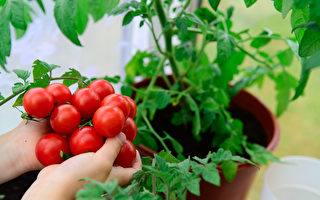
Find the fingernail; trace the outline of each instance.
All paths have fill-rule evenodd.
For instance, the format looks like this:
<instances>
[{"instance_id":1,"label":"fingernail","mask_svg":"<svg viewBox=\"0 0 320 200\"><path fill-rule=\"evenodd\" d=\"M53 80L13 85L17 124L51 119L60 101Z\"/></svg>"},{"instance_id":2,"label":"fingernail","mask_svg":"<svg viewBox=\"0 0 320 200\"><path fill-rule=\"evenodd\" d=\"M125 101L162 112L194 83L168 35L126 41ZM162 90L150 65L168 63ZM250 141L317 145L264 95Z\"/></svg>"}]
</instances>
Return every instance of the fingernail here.
<instances>
[{"instance_id":1,"label":"fingernail","mask_svg":"<svg viewBox=\"0 0 320 200\"><path fill-rule=\"evenodd\" d=\"M121 133L117 135L118 138L123 144L126 140L126 135L125 134L121 132Z\"/></svg>"}]
</instances>

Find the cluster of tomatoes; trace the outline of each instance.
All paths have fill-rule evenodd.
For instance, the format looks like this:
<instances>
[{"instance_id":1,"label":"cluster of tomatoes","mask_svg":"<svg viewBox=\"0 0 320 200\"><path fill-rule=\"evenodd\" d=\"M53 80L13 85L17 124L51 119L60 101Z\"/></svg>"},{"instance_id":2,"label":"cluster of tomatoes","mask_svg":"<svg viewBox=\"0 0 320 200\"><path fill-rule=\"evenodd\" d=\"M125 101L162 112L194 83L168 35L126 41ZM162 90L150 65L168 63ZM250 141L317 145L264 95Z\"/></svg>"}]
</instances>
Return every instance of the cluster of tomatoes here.
<instances>
[{"instance_id":1,"label":"cluster of tomatoes","mask_svg":"<svg viewBox=\"0 0 320 200\"><path fill-rule=\"evenodd\" d=\"M58 164L64 161L61 154L76 155L87 152L97 152L104 144L105 139L115 137L121 132L125 133L127 139L121 148L120 152L114 163L123 167L131 167L136 156L136 149L132 142L135 138L137 133L137 127L133 119L135 117L137 109L135 102L129 97L119 94L115 94L113 86L107 80L97 79L90 83L87 88L82 88L78 90L72 95L68 87L60 83L53 83L45 88L33 88L26 92L23 99L23 105L26 112L31 116L35 118L42 118L50 116L50 124L53 132L44 135L38 142L35 149L36 156L40 163L46 166L53 164ZM90 124L91 121L93 126L82 124Z\"/></svg>"}]
</instances>

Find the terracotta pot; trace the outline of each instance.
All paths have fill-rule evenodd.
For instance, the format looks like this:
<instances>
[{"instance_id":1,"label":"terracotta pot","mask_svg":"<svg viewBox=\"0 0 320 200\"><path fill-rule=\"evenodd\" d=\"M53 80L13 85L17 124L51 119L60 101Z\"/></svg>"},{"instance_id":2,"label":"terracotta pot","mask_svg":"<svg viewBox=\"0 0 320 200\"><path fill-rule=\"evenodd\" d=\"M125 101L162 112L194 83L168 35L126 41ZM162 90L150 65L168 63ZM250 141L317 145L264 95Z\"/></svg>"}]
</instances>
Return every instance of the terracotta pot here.
<instances>
[{"instance_id":1,"label":"terracotta pot","mask_svg":"<svg viewBox=\"0 0 320 200\"><path fill-rule=\"evenodd\" d=\"M217 200L244 200L248 192L256 174L258 170L256 167L249 164L244 164L238 163L238 171L233 181L229 182L225 179L220 170L221 182L221 186L219 187L213 185L203 180L200 183L200 197L188 194L187 199L196 200L208 200L212 199ZM252 114L261 125L267 135L266 134L267 144L266 149L273 151L277 147L279 140L280 135L280 131L279 126L277 120L270 110L258 99L247 91L242 90L232 99L231 104L244 110ZM147 156L152 156L155 152L148 148L143 145L139 145L138 148L142 155ZM134 86L138 88L147 86L151 80L145 80L134 85ZM157 80L156 85L161 86L165 86L164 82L161 78ZM171 77L168 78L172 81Z\"/></svg>"}]
</instances>

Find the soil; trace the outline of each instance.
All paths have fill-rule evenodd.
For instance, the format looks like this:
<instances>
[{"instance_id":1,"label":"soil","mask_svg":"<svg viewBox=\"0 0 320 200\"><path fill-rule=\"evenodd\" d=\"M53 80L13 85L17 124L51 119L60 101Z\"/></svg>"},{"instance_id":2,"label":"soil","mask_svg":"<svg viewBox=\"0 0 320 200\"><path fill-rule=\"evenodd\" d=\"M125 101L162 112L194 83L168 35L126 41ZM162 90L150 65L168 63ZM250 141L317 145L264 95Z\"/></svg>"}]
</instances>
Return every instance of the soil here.
<instances>
[{"instance_id":1,"label":"soil","mask_svg":"<svg viewBox=\"0 0 320 200\"><path fill-rule=\"evenodd\" d=\"M16 200L21 199L26 190L27 190L36 179L39 172L40 171L33 171L26 173L10 181L3 184L0 184L0 194L6 195L5 196L4 200Z\"/></svg>"},{"instance_id":2,"label":"soil","mask_svg":"<svg viewBox=\"0 0 320 200\"><path fill-rule=\"evenodd\" d=\"M211 144L215 133L208 132L201 134L202 138L201 142L197 142L194 138L191 131L192 129L190 124L185 126L176 126L172 125L170 121L172 117L172 112L177 112L179 108L170 106L169 105L166 109L162 110L158 110L152 122L152 124L157 133L161 134L164 131L168 132L174 138L183 146L184 150L184 156L191 156L205 157L209 151L213 151L218 149L213 149ZM243 122L243 130L244 134L248 136L248 141L250 142L259 144L266 147L267 145L267 135L261 125L254 117L252 114L246 111L232 105L230 105L229 110L233 118L237 118ZM243 156L248 158L248 155L240 155Z\"/></svg>"}]
</instances>

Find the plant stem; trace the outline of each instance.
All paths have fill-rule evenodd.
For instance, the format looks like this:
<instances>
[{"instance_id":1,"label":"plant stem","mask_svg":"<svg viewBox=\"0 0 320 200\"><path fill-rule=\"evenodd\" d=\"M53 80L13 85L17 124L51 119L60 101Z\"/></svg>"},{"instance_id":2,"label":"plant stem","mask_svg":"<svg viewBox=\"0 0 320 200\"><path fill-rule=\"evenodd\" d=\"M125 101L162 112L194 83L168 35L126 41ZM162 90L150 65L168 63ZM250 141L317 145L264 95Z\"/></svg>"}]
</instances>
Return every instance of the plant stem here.
<instances>
[{"instance_id":1,"label":"plant stem","mask_svg":"<svg viewBox=\"0 0 320 200\"><path fill-rule=\"evenodd\" d=\"M173 55L172 38L172 36L173 32L171 27L167 27L167 25L168 21L163 8L161 0L155 0L155 9L161 25L162 30L164 34L164 36L166 51L167 55L166 55L169 60L170 64L173 74L174 79L177 80L179 79L179 72L177 64L175 59Z\"/></svg>"},{"instance_id":2,"label":"plant stem","mask_svg":"<svg viewBox=\"0 0 320 200\"><path fill-rule=\"evenodd\" d=\"M81 81L84 85L88 86L88 84L79 78L69 77L57 77L55 78L50 78L50 81L55 80L72 80Z\"/></svg>"},{"instance_id":3,"label":"plant stem","mask_svg":"<svg viewBox=\"0 0 320 200\"><path fill-rule=\"evenodd\" d=\"M191 0L187 0L187 1L183 7L181 11L177 16L177 18L181 17L184 11L187 9L191 2Z\"/></svg>"},{"instance_id":4,"label":"plant stem","mask_svg":"<svg viewBox=\"0 0 320 200\"><path fill-rule=\"evenodd\" d=\"M1 106L12 99L13 98L20 94L21 93L25 91L25 89L21 90L19 90L19 91L13 94L12 94L6 98L4 99L0 102L0 106Z\"/></svg>"},{"instance_id":5,"label":"plant stem","mask_svg":"<svg viewBox=\"0 0 320 200\"><path fill-rule=\"evenodd\" d=\"M236 47L240 50L246 54L251 58L257 62L262 64L266 66L271 69L272 69L272 66L271 66L266 62L262 60L259 59L249 52L237 44L236 43Z\"/></svg>"}]
</instances>

